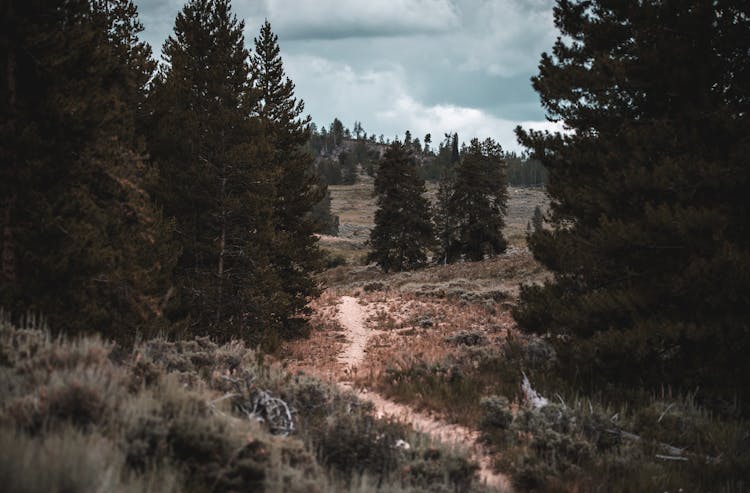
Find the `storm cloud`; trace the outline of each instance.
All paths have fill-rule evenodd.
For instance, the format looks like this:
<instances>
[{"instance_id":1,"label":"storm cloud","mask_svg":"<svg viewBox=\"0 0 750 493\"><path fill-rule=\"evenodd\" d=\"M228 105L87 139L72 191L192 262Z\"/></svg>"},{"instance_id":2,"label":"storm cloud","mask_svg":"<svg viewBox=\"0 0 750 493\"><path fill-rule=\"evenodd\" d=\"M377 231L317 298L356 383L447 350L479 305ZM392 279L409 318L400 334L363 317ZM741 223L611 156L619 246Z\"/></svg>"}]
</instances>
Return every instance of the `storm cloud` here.
<instances>
[{"instance_id":1,"label":"storm cloud","mask_svg":"<svg viewBox=\"0 0 750 493\"><path fill-rule=\"evenodd\" d=\"M361 121L368 133L392 138L408 129L417 137L431 132L435 141L446 132L458 132L461 139L494 137L507 149L519 149L512 131L517 124L537 128L557 128L547 121L529 80L535 73L541 53L550 50L557 34L553 24L553 0L283 0L247 1L235 0L232 5L238 17L245 20L247 41L250 45L264 19L268 19L278 35L286 70L295 83L297 95L306 101L306 110L318 125L325 125L337 116L350 128L355 120ZM171 31L174 19L183 2L175 0L135 0L145 27L144 39L151 43L156 54Z\"/></svg>"}]
</instances>

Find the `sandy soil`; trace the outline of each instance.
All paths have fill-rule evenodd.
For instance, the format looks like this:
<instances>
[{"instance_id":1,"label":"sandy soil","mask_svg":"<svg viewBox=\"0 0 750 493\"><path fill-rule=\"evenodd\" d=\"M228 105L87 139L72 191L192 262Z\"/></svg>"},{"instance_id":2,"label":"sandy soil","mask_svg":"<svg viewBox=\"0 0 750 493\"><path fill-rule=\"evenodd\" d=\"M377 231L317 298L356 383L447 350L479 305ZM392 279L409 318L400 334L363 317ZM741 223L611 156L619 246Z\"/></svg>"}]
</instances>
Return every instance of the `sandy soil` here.
<instances>
[{"instance_id":1,"label":"sandy soil","mask_svg":"<svg viewBox=\"0 0 750 493\"><path fill-rule=\"evenodd\" d=\"M428 434L442 442L468 448L480 467L479 475L482 482L489 486L497 488L502 491L511 491L509 479L493 470L491 458L479 442L479 432L432 417L416 411L410 407L389 400L372 391L361 390L356 393L364 400L372 402L378 415L391 417L410 424L416 430ZM367 312L354 297L343 296L339 305L338 318L347 339L339 355L339 361L345 365L345 375L354 376L357 368L364 360L369 339L381 332L367 328ZM337 382L343 388L352 389L352 383L346 379L342 379Z\"/></svg>"},{"instance_id":2,"label":"sandy soil","mask_svg":"<svg viewBox=\"0 0 750 493\"><path fill-rule=\"evenodd\" d=\"M340 323L344 330L345 336L347 340L339 356L339 360L344 366L346 373L353 373L364 360L367 343L376 331L371 330L365 326L366 313L364 309L358 302L356 298L349 296L342 296L338 316Z\"/></svg>"}]
</instances>

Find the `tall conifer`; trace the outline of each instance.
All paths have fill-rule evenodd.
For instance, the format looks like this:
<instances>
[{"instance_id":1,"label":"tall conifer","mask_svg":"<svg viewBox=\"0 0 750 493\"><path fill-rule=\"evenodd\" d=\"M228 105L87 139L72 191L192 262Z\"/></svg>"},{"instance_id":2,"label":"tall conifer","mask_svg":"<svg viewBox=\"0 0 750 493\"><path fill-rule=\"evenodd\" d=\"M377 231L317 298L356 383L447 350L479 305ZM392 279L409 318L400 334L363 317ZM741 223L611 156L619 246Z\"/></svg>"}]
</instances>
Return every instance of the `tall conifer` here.
<instances>
[{"instance_id":1,"label":"tall conifer","mask_svg":"<svg viewBox=\"0 0 750 493\"><path fill-rule=\"evenodd\" d=\"M555 10L555 23L562 33L552 55L542 54L539 75L532 80L551 119L564 122L571 132L565 135L519 130L519 138L549 170L550 229L533 232L530 243L536 257L554 273L554 280L541 287L526 288L516 317L527 330L566 335L556 340L570 370L603 381L677 385L691 389L700 384L703 391L750 392L748 309L750 305L750 213L748 206L750 131L748 53L750 49L750 13L746 2L697 0L688 2L641 1L627 2L560 0Z\"/></svg>"},{"instance_id":2,"label":"tall conifer","mask_svg":"<svg viewBox=\"0 0 750 493\"><path fill-rule=\"evenodd\" d=\"M373 250L368 257L368 261L375 262L386 272L408 270L418 268L426 264L428 251L433 245L433 231L429 216L429 205L424 195L426 191L424 182L418 175L416 163L413 154L396 140L388 149L378 167L374 183L378 209L375 214L375 224L370 237L370 243Z\"/></svg>"},{"instance_id":3,"label":"tall conifer","mask_svg":"<svg viewBox=\"0 0 750 493\"><path fill-rule=\"evenodd\" d=\"M0 276L0 303L17 314L30 310L44 313L54 330L98 331L122 341L131 341L136 333L155 329L166 301L175 249L171 242L169 228L144 191L145 166L135 128L135 113L145 97L144 87L153 69L149 47L136 38L141 28L134 5L128 0L74 0L53 6L43 2L8 1L4 5L0 66L4 75L1 87L3 121L0 127L2 146L0 171L2 272Z\"/></svg>"},{"instance_id":4,"label":"tall conifer","mask_svg":"<svg viewBox=\"0 0 750 493\"><path fill-rule=\"evenodd\" d=\"M278 271L288 306L284 311L296 315L306 315L309 310L307 306L311 298L320 293L312 274L321 269L323 257L314 234L320 227L312 213L314 207L326 197L326 189L314 167L312 158L305 148L308 139L310 116L303 116L304 102L294 97L294 84L285 74L277 37L272 31L270 23L266 20L261 28L259 37L254 40L255 50L250 60L254 86L259 92L258 111L265 125L266 137L273 148L273 159L270 163L277 174L277 191L274 203L275 240L272 260ZM299 317L288 317L284 323L289 335L297 333L303 320Z\"/></svg>"},{"instance_id":5,"label":"tall conifer","mask_svg":"<svg viewBox=\"0 0 750 493\"><path fill-rule=\"evenodd\" d=\"M244 25L232 14L229 0L191 0L176 17L174 32L163 47L164 66L150 98L150 142L159 177L155 192L166 213L175 218L182 252L177 267L179 295L171 306L170 315L187 333L209 333L218 338L242 337L256 343L274 341L282 320L289 314L282 302L280 280L271 263L274 242L273 205L275 194L275 172L266 165L274 157L266 141L261 121L253 116L258 104L258 93L252 88L248 54L243 34Z\"/></svg>"},{"instance_id":6,"label":"tall conifer","mask_svg":"<svg viewBox=\"0 0 750 493\"><path fill-rule=\"evenodd\" d=\"M446 234L447 246L446 256L449 263L461 258L473 261L482 260L485 256L505 252L506 242L502 233L507 200L507 187L501 146L491 139L481 142L475 138L471 142L455 171L455 176L448 201L447 214L451 232Z\"/></svg>"}]
</instances>

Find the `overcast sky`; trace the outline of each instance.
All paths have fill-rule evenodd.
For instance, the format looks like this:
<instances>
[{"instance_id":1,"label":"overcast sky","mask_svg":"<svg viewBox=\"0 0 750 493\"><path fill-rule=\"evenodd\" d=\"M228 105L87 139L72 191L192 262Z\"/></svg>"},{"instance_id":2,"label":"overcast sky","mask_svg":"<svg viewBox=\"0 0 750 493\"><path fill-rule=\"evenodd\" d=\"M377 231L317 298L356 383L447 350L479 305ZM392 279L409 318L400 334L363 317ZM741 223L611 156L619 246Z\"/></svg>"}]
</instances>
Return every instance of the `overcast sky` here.
<instances>
[{"instance_id":1,"label":"overcast sky","mask_svg":"<svg viewBox=\"0 0 750 493\"><path fill-rule=\"evenodd\" d=\"M246 39L250 46L264 19L268 19L278 36L285 69L296 85L296 94L305 101L307 111L318 125L327 125L338 116L349 129L359 119L367 132L392 138L408 129L418 138L431 131L435 145L446 132L458 132L461 140L466 141L473 137L494 137L507 150L520 150L512 130L517 125L536 128L551 128L528 79L536 73L541 52L550 51L557 34L553 24L552 8L555 0L233 0L234 13L246 23ZM145 28L143 37L159 56L164 41L172 30L175 17L184 0L134 0Z\"/></svg>"}]
</instances>

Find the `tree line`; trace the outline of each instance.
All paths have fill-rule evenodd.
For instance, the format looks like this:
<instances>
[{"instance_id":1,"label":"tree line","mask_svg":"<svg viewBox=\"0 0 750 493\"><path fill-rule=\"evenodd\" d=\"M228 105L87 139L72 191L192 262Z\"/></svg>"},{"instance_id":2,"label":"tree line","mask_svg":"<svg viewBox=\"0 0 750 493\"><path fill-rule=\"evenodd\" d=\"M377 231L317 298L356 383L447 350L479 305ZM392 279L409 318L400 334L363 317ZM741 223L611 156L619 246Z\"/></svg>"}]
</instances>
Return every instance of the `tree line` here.
<instances>
[{"instance_id":1,"label":"tree line","mask_svg":"<svg viewBox=\"0 0 750 493\"><path fill-rule=\"evenodd\" d=\"M354 184L357 179L359 165L370 177L374 175L384 147L391 145L392 139L372 134L368 137L360 121L355 121L352 132L336 117L330 125L318 127L315 123L310 123L310 136L307 146L309 151L316 159L316 166L324 181L329 185ZM448 168L454 166L470 148L466 143L459 144L459 137L457 133L446 133L443 140L433 147L432 133L426 133L422 141L406 129L402 142L398 135L392 140L401 142L404 147L411 152L418 164L418 173L422 179L432 182L439 182ZM505 161L507 183L511 186L524 187L543 187L547 180L547 173L540 161L525 153L505 152L503 157ZM341 145L347 146L348 150L341 152Z\"/></svg>"},{"instance_id":2,"label":"tree line","mask_svg":"<svg viewBox=\"0 0 750 493\"><path fill-rule=\"evenodd\" d=\"M310 136L303 102L294 96L294 83L285 75L277 38L265 21L250 51L246 46L243 23L232 12L229 0L190 0L177 15L172 33L162 47L162 65L153 60L151 48L137 37L143 29L131 0L73 0L59 4L9 1L5 2L0 62L2 69L2 146L0 176L0 254L0 305L14 314L44 313L55 330L101 333L124 342L161 331L175 336L208 333L221 340L239 336L253 343L269 344L304 332L307 301L319 292L311 275L322 267L322 257L313 234L319 226L311 211L327 194L305 147Z\"/></svg>"}]
</instances>

